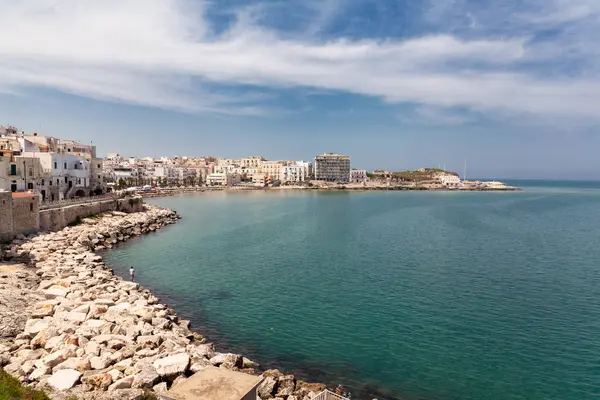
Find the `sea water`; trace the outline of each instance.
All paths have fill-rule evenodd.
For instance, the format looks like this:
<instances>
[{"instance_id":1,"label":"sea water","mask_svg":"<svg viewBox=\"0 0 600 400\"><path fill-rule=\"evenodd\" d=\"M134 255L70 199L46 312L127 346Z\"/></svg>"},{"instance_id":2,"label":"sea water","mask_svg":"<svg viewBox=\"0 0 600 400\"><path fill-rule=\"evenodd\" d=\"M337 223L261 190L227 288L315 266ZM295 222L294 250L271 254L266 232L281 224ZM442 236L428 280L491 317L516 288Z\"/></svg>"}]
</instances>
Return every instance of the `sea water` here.
<instances>
[{"instance_id":1,"label":"sea water","mask_svg":"<svg viewBox=\"0 0 600 400\"><path fill-rule=\"evenodd\" d=\"M526 186L523 192L363 192L269 191L205 193L150 200L156 204L177 210L184 217L176 224L105 253L106 261L125 277L130 264L136 267L136 279L185 317L222 351L238 352L268 367L276 367L306 380L346 385L357 399L537 399L586 400L600 397L600 183L514 182Z\"/></svg>"}]
</instances>

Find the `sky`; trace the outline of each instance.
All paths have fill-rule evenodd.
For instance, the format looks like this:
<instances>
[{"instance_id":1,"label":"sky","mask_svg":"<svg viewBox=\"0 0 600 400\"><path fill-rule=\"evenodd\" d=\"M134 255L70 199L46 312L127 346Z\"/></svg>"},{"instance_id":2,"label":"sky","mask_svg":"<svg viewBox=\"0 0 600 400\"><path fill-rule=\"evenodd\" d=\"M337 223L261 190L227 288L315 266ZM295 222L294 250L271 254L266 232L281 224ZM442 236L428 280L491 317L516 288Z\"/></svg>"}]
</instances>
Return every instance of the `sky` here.
<instances>
[{"instance_id":1,"label":"sky","mask_svg":"<svg viewBox=\"0 0 600 400\"><path fill-rule=\"evenodd\" d=\"M353 168L399 170L441 166L462 173L466 159L470 176L494 178L600 179L600 13L600 0L103 0L0 0L0 124L12 124L25 131L95 143L101 156L111 152L137 156L213 156L235 158L258 154L270 159L312 160L317 153L334 152L350 155Z\"/></svg>"}]
</instances>

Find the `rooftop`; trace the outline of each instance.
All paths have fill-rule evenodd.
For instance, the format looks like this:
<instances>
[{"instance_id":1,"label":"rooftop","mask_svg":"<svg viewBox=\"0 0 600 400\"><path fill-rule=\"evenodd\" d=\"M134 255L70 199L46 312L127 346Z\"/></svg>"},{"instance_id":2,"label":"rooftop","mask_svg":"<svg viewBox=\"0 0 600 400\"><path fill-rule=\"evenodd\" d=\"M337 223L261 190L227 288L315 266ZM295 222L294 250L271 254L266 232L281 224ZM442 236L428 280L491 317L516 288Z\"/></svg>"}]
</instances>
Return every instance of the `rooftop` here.
<instances>
[{"instance_id":1,"label":"rooftop","mask_svg":"<svg viewBox=\"0 0 600 400\"><path fill-rule=\"evenodd\" d=\"M240 400L263 381L261 377L223 369L211 366L207 366L179 385L167 392L164 398L175 400Z\"/></svg>"}]
</instances>

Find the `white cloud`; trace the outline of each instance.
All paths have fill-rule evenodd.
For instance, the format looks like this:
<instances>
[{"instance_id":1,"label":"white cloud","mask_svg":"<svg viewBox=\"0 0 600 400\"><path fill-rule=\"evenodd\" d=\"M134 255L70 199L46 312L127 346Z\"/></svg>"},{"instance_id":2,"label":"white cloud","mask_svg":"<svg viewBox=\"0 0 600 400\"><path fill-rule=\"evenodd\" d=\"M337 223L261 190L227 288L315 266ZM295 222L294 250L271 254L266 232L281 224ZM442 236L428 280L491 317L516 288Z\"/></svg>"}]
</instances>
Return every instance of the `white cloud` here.
<instances>
[{"instance_id":1,"label":"white cloud","mask_svg":"<svg viewBox=\"0 0 600 400\"><path fill-rule=\"evenodd\" d=\"M264 28L248 13L226 32L216 36L204 14L207 4L180 0L111 0L99 1L77 0L0 0L0 86L47 87L88 97L185 110L261 115L267 112L262 101L250 92L249 97L228 95L214 89L220 85L256 85L258 91L263 87L298 87L346 92L375 97L391 103L409 102L435 107L462 107L483 111L519 112L543 117L547 115L599 119L596 106L600 101L600 81L585 77L548 77L520 69L520 63L536 53L526 37L464 40L448 35L433 35L404 40L371 40L353 41L342 38L326 41L307 38L286 39L280 32Z\"/></svg>"},{"instance_id":2,"label":"white cloud","mask_svg":"<svg viewBox=\"0 0 600 400\"><path fill-rule=\"evenodd\" d=\"M456 111L443 108L427 106L418 106L411 114L398 116L400 120L407 123L420 125L441 126L455 126L464 125L473 122L474 118L464 113L454 112Z\"/></svg>"}]
</instances>

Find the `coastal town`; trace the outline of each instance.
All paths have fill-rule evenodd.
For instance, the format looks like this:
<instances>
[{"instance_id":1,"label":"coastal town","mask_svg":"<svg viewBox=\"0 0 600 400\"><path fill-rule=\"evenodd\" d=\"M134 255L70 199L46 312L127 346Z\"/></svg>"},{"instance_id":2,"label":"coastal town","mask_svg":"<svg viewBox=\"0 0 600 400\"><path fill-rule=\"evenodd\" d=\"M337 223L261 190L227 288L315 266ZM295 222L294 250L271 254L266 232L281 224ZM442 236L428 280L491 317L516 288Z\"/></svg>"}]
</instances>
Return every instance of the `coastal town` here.
<instances>
[{"instance_id":1,"label":"coastal town","mask_svg":"<svg viewBox=\"0 0 600 400\"><path fill-rule=\"evenodd\" d=\"M437 168L423 168L412 171L363 170L352 168L350 156L331 153L318 154L312 162L287 160L273 161L258 156L236 159L209 157L129 157L114 153L99 158L94 145L33 133L29 134L10 126L0 127L0 326L0 383L11 379L17 391L40 390L40 399L161 399L165 400L206 399L346 400L350 396L339 382L310 383L276 369L262 369L259 364L239 354L219 351L199 332L192 330L190 323L136 282L131 271L131 283L116 275L97 252L109 249L131 238L154 232L178 221L182 217L175 211L145 203L144 196L163 196L190 191L315 189L320 190L515 190L501 182L466 181L456 173ZM210 394L204 397L189 396L200 391Z\"/></svg>"},{"instance_id":2,"label":"coastal town","mask_svg":"<svg viewBox=\"0 0 600 400\"><path fill-rule=\"evenodd\" d=\"M182 218L174 211L144 203L143 197L218 190L425 190L459 191L517 190L500 182L469 181L443 168L422 168L406 171L368 170L353 168L350 156L333 153L318 154L313 160L269 160L259 155L236 159L210 157L136 157L113 153L100 157L95 146L74 140L24 132L12 126L1 126L0 131L0 268L3 280L0 290L0 380L13 379L17 390L36 390L45 399L189 399L189 393L218 393L200 399L253 399L310 400L349 399L350 395L337 382L309 383L275 369L267 369L239 354L219 351L185 320L138 283L125 281L114 273L97 252L111 248L133 237L153 232Z\"/></svg>"},{"instance_id":3,"label":"coastal town","mask_svg":"<svg viewBox=\"0 0 600 400\"><path fill-rule=\"evenodd\" d=\"M353 168L350 156L330 153L315 156L312 161L294 160L269 160L261 156L251 156L239 159L183 156L169 157L136 157L123 155L119 153L109 153L103 158L97 155L96 146L72 140L46 136L36 133L26 133L12 126L0 126L0 190L38 194L41 203L49 203L76 198L92 197L130 188L149 191L180 187L252 189L275 188L387 190L403 189L410 190L514 190L502 182L470 181L456 173L439 168L422 168L412 171L391 171L378 169L371 171Z\"/></svg>"}]
</instances>

